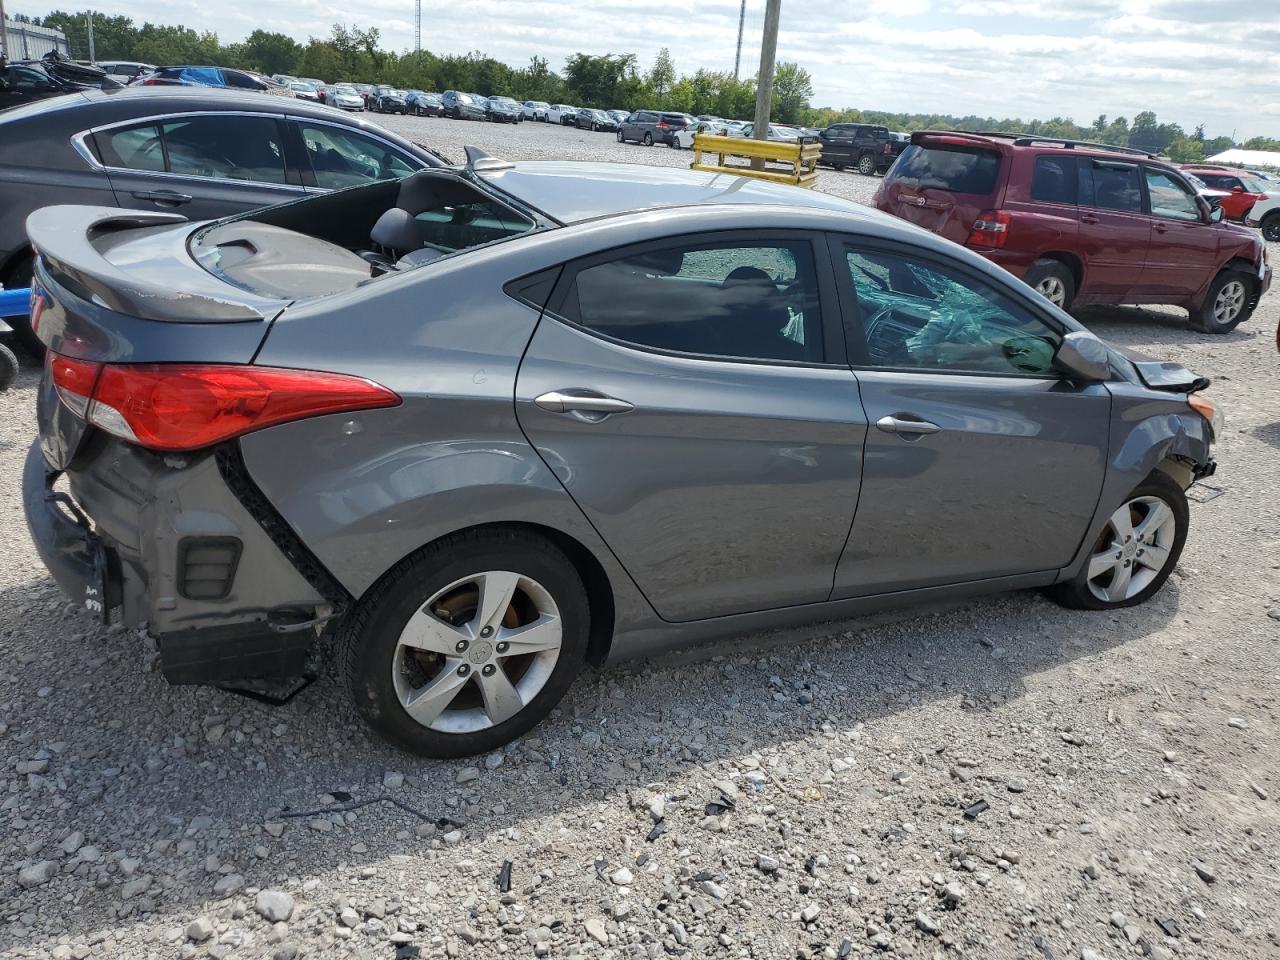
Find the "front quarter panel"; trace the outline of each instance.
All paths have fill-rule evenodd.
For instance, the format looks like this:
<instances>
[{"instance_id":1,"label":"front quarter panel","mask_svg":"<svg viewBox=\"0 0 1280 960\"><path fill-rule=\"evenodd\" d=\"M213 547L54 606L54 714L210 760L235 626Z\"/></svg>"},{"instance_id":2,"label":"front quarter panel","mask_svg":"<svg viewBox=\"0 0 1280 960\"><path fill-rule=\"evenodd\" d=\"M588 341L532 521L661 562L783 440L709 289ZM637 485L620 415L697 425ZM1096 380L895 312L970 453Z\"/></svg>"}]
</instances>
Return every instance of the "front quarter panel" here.
<instances>
[{"instance_id":1,"label":"front quarter panel","mask_svg":"<svg viewBox=\"0 0 1280 960\"><path fill-rule=\"evenodd\" d=\"M1210 427L1205 419L1188 405L1183 394L1158 392L1128 382L1112 382L1107 385L1113 396L1111 435L1109 445L1107 473L1092 526L1071 565L1063 571L1061 579L1070 579L1084 562L1111 514L1139 484L1167 458L1177 458L1203 465L1209 461L1212 440Z\"/></svg>"}]
</instances>

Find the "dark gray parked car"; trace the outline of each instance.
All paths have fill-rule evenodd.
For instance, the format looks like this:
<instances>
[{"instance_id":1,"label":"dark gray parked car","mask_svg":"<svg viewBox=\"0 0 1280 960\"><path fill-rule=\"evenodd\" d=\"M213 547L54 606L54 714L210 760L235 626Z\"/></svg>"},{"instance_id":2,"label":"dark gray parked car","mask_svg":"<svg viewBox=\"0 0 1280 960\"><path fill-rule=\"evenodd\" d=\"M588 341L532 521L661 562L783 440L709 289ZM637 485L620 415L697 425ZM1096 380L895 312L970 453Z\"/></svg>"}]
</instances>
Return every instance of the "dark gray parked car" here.
<instances>
[{"instance_id":1,"label":"dark gray parked car","mask_svg":"<svg viewBox=\"0 0 1280 960\"><path fill-rule=\"evenodd\" d=\"M193 225L179 214L62 206L35 213L38 333L53 351L39 398L40 435L26 462L23 501L34 542L61 587L95 613L150 627L171 681L194 682L299 672L319 628L338 630L340 665L361 715L391 742L431 756L456 756L490 750L530 729L554 707L582 666L704 638L992 591L1044 587L1069 606L1108 610L1145 601L1166 581L1188 533L1187 487L1209 472L1218 412L1198 393L1207 383L1174 364L1129 360L985 258L896 219L817 192L683 170L610 164L504 163L469 149L470 165L332 193L222 221ZM70 496L51 490L64 473Z\"/></svg>"},{"instance_id":2,"label":"dark gray parked car","mask_svg":"<svg viewBox=\"0 0 1280 960\"><path fill-rule=\"evenodd\" d=\"M303 100L189 87L149 87L84 92L14 108L0 114L0 284L9 288L27 287L31 274L31 254L24 223L31 212L48 204L73 202L151 211L176 211L195 221L216 218L330 189L398 176L443 162L431 152L373 124ZM27 345L36 346L25 317L9 320Z\"/></svg>"},{"instance_id":3,"label":"dark gray parked car","mask_svg":"<svg viewBox=\"0 0 1280 960\"><path fill-rule=\"evenodd\" d=\"M682 113L639 110L617 125L617 142L635 141L651 147L655 142L670 145L675 134L696 122L690 115Z\"/></svg>"}]
</instances>

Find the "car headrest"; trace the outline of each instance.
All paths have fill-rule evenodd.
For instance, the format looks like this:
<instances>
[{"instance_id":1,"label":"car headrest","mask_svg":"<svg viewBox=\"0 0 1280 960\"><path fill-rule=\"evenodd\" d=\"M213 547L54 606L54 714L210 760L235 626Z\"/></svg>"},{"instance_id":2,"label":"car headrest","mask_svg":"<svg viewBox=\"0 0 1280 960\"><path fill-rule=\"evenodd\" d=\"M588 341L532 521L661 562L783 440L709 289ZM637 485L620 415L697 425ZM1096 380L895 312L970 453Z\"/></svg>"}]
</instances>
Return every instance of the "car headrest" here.
<instances>
[{"instance_id":1,"label":"car headrest","mask_svg":"<svg viewBox=\"0 0 1280 960\"><path fill-rule=\"evenodd\" d=\"M474 189L453 179L446 179L429 171L420 171L401 180L395 205L414 215L429 210L435 210L446 206L473 202L481 198Z\"/></svg>"},{"instance_id":2,"label":"car headrest","mask_svg":"<svg viewBox=\"0 0 1280 960\"><path fill-rule=\"evenodd\" d=\"M666 249L653 251L628 258L626 262L635 269L654 276L670 276L678 274L683 265L684 259L684 252L678 249Z\"/></svg>"},{"instance_id":3,"label":"car headrest","mask_svg":"<svg viewBox=\"0 0 1280 960\"><path fill-rule=\"evenodd\" d=\"M383 213L376 222L371 231L371 241L381 247L404 253L422 248L422 236L417 221L406 209L395 207Z\"/></svg>"},{"instance_id":4,"label":"car headrest","mask_svg":"<svg viewBox=\"0 0 1280 960\"><path fill-rule=\"evenodd\" d=\"M759 267L751 266L740 266L731 271L722 282L722 287L740 283L772 283L773 279L768 273Z\"/></svg>"}]
</instances>

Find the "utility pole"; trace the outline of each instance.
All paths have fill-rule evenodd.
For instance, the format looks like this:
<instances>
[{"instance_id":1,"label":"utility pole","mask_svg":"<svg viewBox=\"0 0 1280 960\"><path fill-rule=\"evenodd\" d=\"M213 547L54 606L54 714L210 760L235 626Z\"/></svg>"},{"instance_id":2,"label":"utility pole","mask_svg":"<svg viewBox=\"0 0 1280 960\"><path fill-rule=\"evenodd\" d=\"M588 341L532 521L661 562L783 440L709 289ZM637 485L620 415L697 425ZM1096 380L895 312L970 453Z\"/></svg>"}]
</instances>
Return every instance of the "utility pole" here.
<instances>
[{"instance_id":1,"label":"utility pole","mask_svg":"<svg viewBox=\"0 0 1280 960\"><path fill-rule=\"evenodd\" d=\"M89 12L86 16L89 54L89 59L90 63L96 63L94 34L93 13Z\"/></svg>"},{"instance_id":2,"label":"utility pole","mask_svg":"<svg viewBox=\"0 0 1280 960\"><path fill-rule=\"evenodd\" d=\"M735 56L734 78L735 82L739 80L740 68L740 62L744 30L746 0L741 0L740 15L737 45Z\"/></svg>"},{"instance_id":3,"label":"utility pole","mask_svg":"<svg viewBox=\"0 0 1280 960\"><path fill-rule=\"evenodd\" d=\"M753 131L753 139L764 141L768 139L768 131L771 107L776 51L780 17L780 0L766 0L766 8ZM764 161L754 161L753 166L757 163L762 167Z\"/></svg>"},{"instance_id":4,"label":"utility pole","mask_svg":"<svg viewBox=\"0 0 1280 960\"><path fill-rule=\"evenodd\" d=\"M421 6L421 0L416 0L416 21L415 44L416 59L421 62L421 17L422 13Z\"/></svg>"},{"instance_id":5,"label":"utility pole","mask_svg":"<svg viewBox=\"0 0 1280 960\"><path fill-rule=\"evenodd\" d=\"M7 26L4 8L4 0L0 0L0 57L7 55Z\"/></svg>"}]
</instances>

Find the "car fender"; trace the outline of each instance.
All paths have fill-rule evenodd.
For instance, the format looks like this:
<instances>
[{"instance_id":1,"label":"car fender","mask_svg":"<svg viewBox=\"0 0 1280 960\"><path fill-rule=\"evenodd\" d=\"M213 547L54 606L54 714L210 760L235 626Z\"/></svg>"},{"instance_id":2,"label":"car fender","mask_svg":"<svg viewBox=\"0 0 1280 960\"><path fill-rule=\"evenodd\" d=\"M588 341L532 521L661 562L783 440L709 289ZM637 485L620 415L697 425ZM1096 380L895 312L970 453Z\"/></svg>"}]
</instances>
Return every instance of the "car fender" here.
<instances>
[{"instance_id":1,"label":"car fender","mask_svg":"<svg viewBox=\"0 0 1280 960\"><path fill-rule=\"evenodd\" d=\"M1108 383L1113 399L1107 471L1093 520L1071 563L1060 572L1058 580L1069 580L1077 574L1110 516L1133 490L1153 471L1171 463L1186 462L1201 466L1210 463L1211 429L1207 421L1187 404L1185 394L1177 393L1159 395L1136 384ZM1185 472L1170 470L1170 475L1181 482Z\"/></svg>"}]
</instances>

